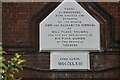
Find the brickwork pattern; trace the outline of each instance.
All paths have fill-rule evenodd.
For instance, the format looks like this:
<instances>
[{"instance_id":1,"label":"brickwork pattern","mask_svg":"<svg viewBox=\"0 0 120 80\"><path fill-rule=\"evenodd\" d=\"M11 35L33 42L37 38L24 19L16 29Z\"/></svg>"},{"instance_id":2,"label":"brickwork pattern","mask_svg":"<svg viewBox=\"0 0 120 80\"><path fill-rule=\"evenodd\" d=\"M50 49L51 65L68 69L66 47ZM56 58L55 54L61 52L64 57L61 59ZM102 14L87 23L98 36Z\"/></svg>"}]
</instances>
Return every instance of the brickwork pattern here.
<instances>
[{"instance_id":1,"label":"brickwork pattern","mask_svg":"<svg viewBox=\"0 0 120 80\"><path fill-rule=\"evenodd\" d=\"M25 78L74 78L72 79L76 78L80 79L81 78L90 78L88 79L95 78L119 78L120 74L120 70L119 69L105 70L102 71L98 69L103 69L110 68L119 64L120 64L120 52L118 51L112 51L113 49L112 50L111 48L111 52L90 53L91 59L91 69L93 69L93 71L52 71L49 70L50 58L48 57L50 57L49 53L43 53L33 52L29 52L30 48L28 47L35 43L35 44L39 44L38 43L36 40L32 40L33 37L34 38L35 36L39 37L37 36L39 35L34 35L39 33L34 33L35 31L38 32L38 27L34 25L31 24L33 16L35 16L47 3L43 2L45 3L38 2L40 3L15 3L11 2L13 3L2 3L3 5L2 9L3 13L2 15L3 23L3 42L5 46L6 44L8 48L12 46L13 48L8 50L15 51L17 51L17 49L21 49L21 47L22 47L29 51L28 52L27 52L22 56L27 62L22 65L24 65L36 68L39 68L39 70L35 69L27 68L23 68L25 69L16 75ZM119 10L120 12L120 4L118 3L98 3L113 16L116 22L116 26L115 27L116 33L115 33L117 41L118 40L120 40L120 34L119 36L120 29L119 25L120 19L119 14L120 16ZM9 59L13 56L10 52L9 55L4 55ZM16 48L16 45L20 47ZM37 48L38 50L38 46L34 46ZM105 32L101 33L101 34L105 34L103 33ZM105 37L107 37L106 34ZM40 13L42 13L41 11ZM109 35L108 33L107 35ZM105 35L101 35L103 36ZM32 38L30 37L32 36Z\"/></svg>"}]
</instances>

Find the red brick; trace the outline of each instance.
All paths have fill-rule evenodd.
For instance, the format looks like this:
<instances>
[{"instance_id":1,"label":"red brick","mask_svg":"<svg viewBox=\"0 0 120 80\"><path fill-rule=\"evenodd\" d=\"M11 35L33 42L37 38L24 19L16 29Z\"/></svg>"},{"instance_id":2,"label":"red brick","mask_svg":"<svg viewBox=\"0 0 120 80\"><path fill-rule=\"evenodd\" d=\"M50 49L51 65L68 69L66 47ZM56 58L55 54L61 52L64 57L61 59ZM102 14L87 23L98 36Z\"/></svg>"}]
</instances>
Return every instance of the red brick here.
<instances>
[{"instance_id":1,"label":"red brick","mask_svg":"<svg viewBox=\"0 0 120 80\"><path fill-rule=\"evenodd\" d=\"M50 54L48 53L26 53L21 57L27 61L24 64L24 65L34 67L41 69L41 71L38 71L26 68L24 70L17 74L15 75L25 78L74 78L72 79L76 78L80 80L82 78L92 79L93 78L118 78L120 73L120 71L116 69L115 70L99 71L97 72L96 70L98 69L114 67L114 65L120 64L119 55L113 55L119 52L116 51L120 51L120 49L110 48L109 47L111 37L110 32L110 26L108 23L107 19L106 19L101 16L103 21L101 21L101 37L102 51L106 50L106 52L102 52L101 54L96 52L95 55L91 56L91 69L93 69L93 71L88 72L76 71L72 71L70 72L66 71L64 72L60 71L56 72L52 71L46 71L49 70L50 58ZM38 44L38 43L36 39L38 39L38 26L35 24L40 22L39 21L37 22L32 21L32 19L37 13L41 13L44 11L38 12L48 4L40 3L3 3L3 8L2 6L3 12L2 18L3 20L3 43L6 45L23 45L21 46L31 45L26 48L27 47L17 48L9 48L9 50L17 51L18 50L25 50L29 51L34 48L35 48L36 51L36 47L38 50L38 45L37 46L34 44ZM105 2L107 3L99 3L101 7L103 7L106 11L107 12L113 16L116 22L115 23L116 27L115 25L116 32L117 31L115 35L117 40L120 40L119 31L120 33L119 22L120 22L119 13L120 9L119 8L120 6L116 3L109 3ZM84 3L85 5L85 9L89 11L91 7ZM10 59L14 56L12 55L4 55L9 59ZM48 11L45 13L48 13L49 9ZM48 69L45 71L43 70ZM96 17L98 16L97 14Z\"/></svg>"}]
</instances>

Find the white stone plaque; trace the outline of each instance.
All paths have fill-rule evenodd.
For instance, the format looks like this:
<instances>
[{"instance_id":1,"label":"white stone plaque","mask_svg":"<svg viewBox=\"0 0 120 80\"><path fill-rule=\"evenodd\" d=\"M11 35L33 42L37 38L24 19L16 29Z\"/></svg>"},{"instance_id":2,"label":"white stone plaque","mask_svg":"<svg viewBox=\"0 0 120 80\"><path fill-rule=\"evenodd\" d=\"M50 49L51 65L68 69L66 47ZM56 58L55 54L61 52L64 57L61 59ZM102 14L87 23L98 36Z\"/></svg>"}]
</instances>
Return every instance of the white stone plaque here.
<instances>
[{"instance_id":1,"label":"white stone plaque","mask_svg":"<svg viewBox=\"0 0 120 80\"><path fill-rule=\"evenodd\" d=\"M70 3L69 0L65 0L42 21L39 26L40 26L40 38L40 51L49 50L47 51L60 50L100 50L100 25L98 21L94 18L79 4L74 0L70 0Z\"/></svg>"},{"instance_id":2,"label":"white stone plaque","mask_svg":"<svg viewBox=\"0 0 120 80\"><path fill-rule=\"evenodd\" d=\"M66 51L68 52L64 51L66 52L62 51L61 52L57 51L59 52L51 52L50 59L50 69L90 69L90 67L89 54L88 53L90 52L85 51L81 52L77 51Z\"/></svg>"}]
</instances>

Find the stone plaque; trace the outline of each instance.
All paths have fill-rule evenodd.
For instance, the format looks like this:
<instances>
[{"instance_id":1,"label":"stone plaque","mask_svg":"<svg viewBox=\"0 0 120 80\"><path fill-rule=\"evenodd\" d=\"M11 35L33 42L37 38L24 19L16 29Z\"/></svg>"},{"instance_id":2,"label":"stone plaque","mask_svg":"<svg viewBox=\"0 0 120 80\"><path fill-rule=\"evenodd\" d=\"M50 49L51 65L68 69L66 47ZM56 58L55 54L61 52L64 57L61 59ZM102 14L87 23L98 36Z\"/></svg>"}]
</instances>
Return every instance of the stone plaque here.
<instances>
[{"instance_id":1,"label":"stone plaque","mask_svg":"<svg viewBox=\"0 0 120 80\"><path fill-rule=\"evenodd\" d=\"M73 51L66 51L68 52L64 51L66 52L62 51L61 52L57 51L59 52L51 52L50 59L50 69L90 69L90 63L89 59L90 61L89 56L88 52L89 53L90 52L85 51L87 52L83 51L85 52Z\"/></svg>"},{"instance_id":2,"label":"stone plaque","mask_svg":"<svg viewBox=\"0 0 120 80\"><path fill-rule=\"evenodd\" d=\"M79 4L76 1L72 0L69 3L68 0L65 0L43 20L40 24L40 51L49 50L47 51L58 50L100 50L100 25L98 21L94 18Z\"/></svg>"}]
</instances>

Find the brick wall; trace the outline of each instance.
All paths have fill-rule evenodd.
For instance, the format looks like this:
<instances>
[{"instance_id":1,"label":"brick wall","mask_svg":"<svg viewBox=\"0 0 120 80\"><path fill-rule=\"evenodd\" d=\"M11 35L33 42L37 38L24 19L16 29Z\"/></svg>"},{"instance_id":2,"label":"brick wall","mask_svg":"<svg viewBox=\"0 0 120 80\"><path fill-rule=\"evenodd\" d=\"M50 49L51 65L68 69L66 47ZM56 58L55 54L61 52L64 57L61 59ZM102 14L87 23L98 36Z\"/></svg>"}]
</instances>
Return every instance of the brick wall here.
<instances>
[{"instance_id":1,"label":"brick wall","mask_svg":"<svg viewBox=\"0 0 120 80\"><path fill-rule=\"evenodd\" d=\"M74 78L78 78L78 80L81 78L90 78L88 79L95 78L119 78L120 74L120 69L118 68L120 63L120 50L119 45L113 45L113 47L109 47L109 44L115 44L117 43L112 43L111 41L113 37L111 37L111 31L109 26L110 24L107 20L107 18L100 18L102 22L101 31L101 35L102 41L101 39L102 47L102 52L90 53L91 65L91 70L87 71L79 71L81 70L75 71L53 71L49 70L50 58L48 57L50 57L49 53L39 53L38 50L38 31L39 28L38 23L41 21L56 7L59 3L52 5L54 3L47 3L43 2L35 3L26 2L28 3L23 2L19 3L12 2L8 3L2 3L3 6L2 7L3 15L2 13L3 27L3 38L2 36L3 42L3 46L5 50L10 54L4 56L9 59L13 56L14 53L20 51L21 53L25 53L21 56L27 61L23 64L24 70L22 71L18 74L16 74L16 76L20 76L24 78ZM120 4L118 3L99 3L100 6L106 10L106 12L110 13L114 18L116 22L115 23L116 26L114 26L116 31L115 32L115 40L118 41L120 40L119 31L120 33L119 23L120 19L119 15L120 8ZM86 10L90 11L89 8L92 6L88 6L91 4L82 3L84 4L80 4L86 8ZM90 13L92 15L97 15L96 18L100 16L96 14L92 14L92 10Z\"/></svg>"},{"instance_id":2,"label":"brick wall","mask_svg":"<svg viewBox=\"0 0 120 80\"><path fill-rule=\"evenodd\" d=\"M2 42L2 3L0 3L0 42Z\"/></svg>"}]
</instances>

